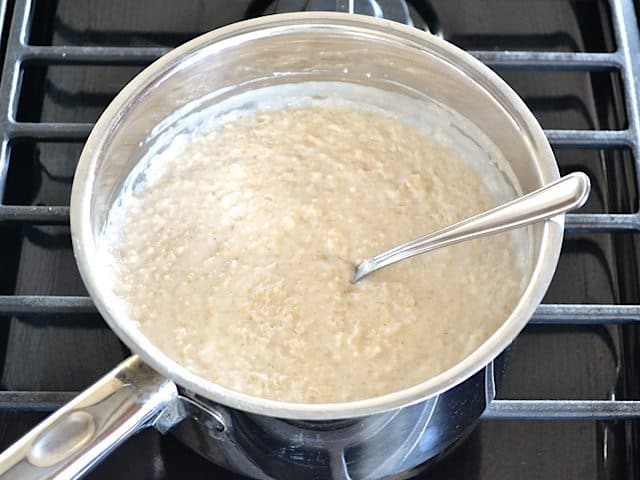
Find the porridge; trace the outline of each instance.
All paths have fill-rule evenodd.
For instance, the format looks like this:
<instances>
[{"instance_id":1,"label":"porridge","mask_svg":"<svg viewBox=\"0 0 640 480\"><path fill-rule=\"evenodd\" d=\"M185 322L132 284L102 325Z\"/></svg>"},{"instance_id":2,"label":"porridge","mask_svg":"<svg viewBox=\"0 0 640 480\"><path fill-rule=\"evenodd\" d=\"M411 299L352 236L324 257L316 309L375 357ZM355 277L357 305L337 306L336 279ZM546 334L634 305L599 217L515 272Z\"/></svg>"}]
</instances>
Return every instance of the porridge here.
<instances>
[{"instance_id":1,"label":"porridge","mask_svg":"<svg viewBox=\"0 0 640 480\"><path fill-rule=\"evenodd\" d=\"M456 364L480 345L504 322L519 298L523 273L518 233L513 232L467 242L410 259L384 269L355 284L349 283L356 261L489 208L502 201L461 154L439 140L389 114L349 104L318 100L308 104L256 109L250 114L232 116L211 128L192 133L180 149L168 149L151 160L141 180L121 194L111 212L102 237L110 252L108 264L112 289L140 330L159 348L189 370L226 387L259 397L296 402L343 402L381 395L420 383ZM493 180L507 197L515 195L498 173Z\"/></svg>"}]
</instances>

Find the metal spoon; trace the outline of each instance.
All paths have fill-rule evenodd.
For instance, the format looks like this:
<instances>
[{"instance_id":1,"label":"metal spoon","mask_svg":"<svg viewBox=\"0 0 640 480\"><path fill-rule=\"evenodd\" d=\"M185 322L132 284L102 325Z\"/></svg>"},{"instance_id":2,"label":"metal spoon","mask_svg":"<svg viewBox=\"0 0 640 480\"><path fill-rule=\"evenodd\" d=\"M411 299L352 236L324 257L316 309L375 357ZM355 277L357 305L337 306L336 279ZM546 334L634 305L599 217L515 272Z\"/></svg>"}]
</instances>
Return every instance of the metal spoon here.
<instances>
[{"instance_id":1,"label":"metal spoon","mask_svg":"<svg viewBox=\"0 0 640 480\"><path fill-rule=\"evenodd\" d=\"M538 222L582 206L587 199L590 191L590 181L587 175L581 172L574 172L524 196L492 209L388 250L361 262L355 269L352 284L377 270L402 260L449 245L497 233Z\"/></svg>"}]
</instances>

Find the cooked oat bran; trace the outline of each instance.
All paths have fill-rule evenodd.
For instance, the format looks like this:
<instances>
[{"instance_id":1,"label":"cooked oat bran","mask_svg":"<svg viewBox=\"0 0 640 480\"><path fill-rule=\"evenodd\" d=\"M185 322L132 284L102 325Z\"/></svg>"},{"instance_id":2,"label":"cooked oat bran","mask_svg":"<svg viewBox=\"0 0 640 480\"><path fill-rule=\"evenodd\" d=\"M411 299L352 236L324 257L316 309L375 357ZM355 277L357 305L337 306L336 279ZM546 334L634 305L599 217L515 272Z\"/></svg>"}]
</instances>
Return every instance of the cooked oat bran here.
<instances>
[{"instance_id":1,"label":"cooked oat bran","mask_svg":"<svg viewBox=\"0 0 640 480\"><path fill-rule=\"evenodd\" d=\"M184 152L150 164L143 187L124 197L111 215L121 220L107 224L105 236L113 248L113 287L142 331L164 352L193 372L230 388L261 397L296 402L339 402L373 397L411 386L445 370L473 351L502 324L518 299L522 274L512 233L492 236L423 255L382 270L353 286L349 281L355 261L498 204L478 174L454 152L409 125L382 114L342 105L317 104L312 106L265 109L229 121L208 132L194 135Z\"/></svg>"}]
</instances>

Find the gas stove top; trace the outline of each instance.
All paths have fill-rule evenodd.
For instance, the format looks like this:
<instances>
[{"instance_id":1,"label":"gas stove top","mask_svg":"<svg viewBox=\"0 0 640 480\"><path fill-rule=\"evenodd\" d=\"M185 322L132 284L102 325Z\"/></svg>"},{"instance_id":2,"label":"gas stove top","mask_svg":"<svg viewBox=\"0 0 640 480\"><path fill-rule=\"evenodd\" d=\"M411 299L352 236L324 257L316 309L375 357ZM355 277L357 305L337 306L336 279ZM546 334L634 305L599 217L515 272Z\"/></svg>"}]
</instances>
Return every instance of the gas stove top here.
<instances>
[{"instance_id":1,"label":"gas stove top","mask_svg":"<svg viewBox=\"0 0 640 480\"><path fill-rule=\"evenodd\" d=\"M129 353L94 310L75 267L68 229L68 204L73 173L82 145L96 118L122 86L150 62L174 46L208 30L252 16L296 9L335 9L387 16L443 36L491 66L521 95L546 130L563 173L579 168L590 175L594 188L590 201L581 211L568 217L566 239L557 272L543 305L509 352L507 372L497 398L473 432L415 478L437 479L531 479L535 478L596 479L639 478L640 355L640 262L637 255L640 226L638 191L640 53L637 21L632 0L591 1L525 0L288 1L112 0L6 1L1 1L3 68L0 90L0 266L0 448L4 449L45 415L115 366ZM86 478L100 479L123 478L241 478L209 463L168 435L149 430L124 443Z\"/></svg>"}]
</instances>

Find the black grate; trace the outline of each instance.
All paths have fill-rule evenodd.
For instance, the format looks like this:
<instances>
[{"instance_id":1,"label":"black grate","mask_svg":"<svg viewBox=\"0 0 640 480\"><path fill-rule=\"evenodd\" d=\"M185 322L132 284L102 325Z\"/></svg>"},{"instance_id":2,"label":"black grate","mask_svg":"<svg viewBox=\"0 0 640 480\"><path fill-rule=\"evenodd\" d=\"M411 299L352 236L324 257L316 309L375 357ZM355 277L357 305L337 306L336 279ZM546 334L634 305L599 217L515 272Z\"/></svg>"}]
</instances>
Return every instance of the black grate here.
<instances>
[{"instance_id":1,"label":"black grate","mask_svg":"<svg viewBox=\"0 0 640 480\"><path fill-rule=\"evenodd\" d=\"M491 50L470 52L490 66L501 71L512 70L589 72L607 72L620 75L626 113L626 128L618 130L574 129L570 130L552 129L545 132L554 148L592 150L626 149L630 151L635 169L634 190L640 190L640 116L638 98L640 87L640 39L635 11L632 0L611 0L609 4L616 48L608 52L520 51ZM18 141L76 142L85 140L92 127L91 123L45 122L17 121L17 112L25 67L43 65L147 65L168 50L162 47L100 46L51 46L30 44L28 40L34 15L34 3L30 0L16 1L10 19L5 17L7 0L0 2L0 14L8 31L0 91L0 198L4 196L11 150ZM485 414L486 419L519 419L614 420L640 418L640 401L594 400L496 400ZM562 327L568 325L611 325L636 324L640 322L640 305L590 304L543 304L537 311L531 323ZM91 322L91 318L78 314L97 313L90 298L82 296L26 295L1 295L0 300L0 316L25 315L50 315L54 323L60 314L75 314L64 321ZM640 212L635 204L633 213L583 213L567 215L567 231L570 235L640 233ZM0 205L0 223L16 222L22 225L68 224L69 205L47 206L4 204ZM38 391L1 391L0 396L0 411L52 411L71 397L74 393Z\"/></svg>"}]
</instances>

